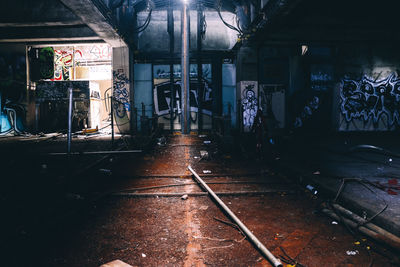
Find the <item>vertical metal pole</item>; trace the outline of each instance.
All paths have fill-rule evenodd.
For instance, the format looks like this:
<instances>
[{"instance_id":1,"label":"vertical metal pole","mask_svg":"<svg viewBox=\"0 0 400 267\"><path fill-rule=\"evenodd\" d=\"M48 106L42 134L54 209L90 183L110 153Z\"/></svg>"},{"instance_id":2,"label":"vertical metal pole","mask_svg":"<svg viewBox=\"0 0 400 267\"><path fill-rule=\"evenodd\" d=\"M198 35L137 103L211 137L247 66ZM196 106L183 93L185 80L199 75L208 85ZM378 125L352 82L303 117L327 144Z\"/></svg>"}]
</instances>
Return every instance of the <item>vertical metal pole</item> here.
<instances>
[{"instance_id":1,"label":"vertical metal pole","mask_svg":"<svg viewBox=\"0 0 400 267\"><path fill-rule=\"evenodd\" d=\"M67 152L69 158L71 151L71 145L72 127L72 115L73 97L73 88L71 87L69 87L69 101L68 118L68 126L67 143Z\"/></svg>"},{"instance_id":2,"label":"vertical metal pole","mask_svg":"<svg viewBox=\"0 0 400 267\"><path fill-rule=\"evenodd\" d=\"M113 91L110 97L110 104L111 108L110 106L111 120L111 145L113 150L114 148L114 115L113 98Z\"/></svg>"},{"instance_id":3,"label":"vertical metal pole","mask_svg":"<svg viewBox=\"0 0 400 267\"><path fill-rule=\"evenodd\" d=\"M133 49L134 48L128 47L129 59L129 83L130 103L130 130L131 138L133 138L135 126L135 122L134 117L135 113L134 108L134 56Z\"/></svg>"},{"instance_id":4,"label":"vertical metal pole","mask_svg":"<svg viewBox=\"0 0 400 267\"><path fill-rule=\"evenodd\" d=\"M182 129L184 134L188 134L190 131L190 127L189 114L190 110L189 91L189 83L190 75L189 70L190 72L189 65L189 30L188 11L188 7L187 3L183 3L182 10L182 17L181 15L182 23L181 21L182 27L182 56L181 60L182 78L182 86L183 94L182 92L183 118L183 125Z\"/></svg>"},{"instance_id":5,"label":"vertical metal pole","mask_svg":"<svg viewBox=\"0 0 400 267\"><path fill-rule=\"evenodd\" d=\"M170 94L170 128L171 134L174 130L174 120L173 122L174 114L175 95L174 88L174 75L173 70L174 56L174 23L173 10L171 0L169 0L168 15L168 29L170 41Z\"/></svg>"},{"instance_id":6,"label":"vertical metal pole","mask_svg":"<svg viewBox=\"0 0 400 267\"><path fill-rule=\"evenodd\" d=\"M203 127L203 125L202 104L203 98L202 75L203 77L202 66L201 52L202 50L202 36L203 22L204 24L203 17L203 13L202 6L199 2L198 6L197 15L197 66L198 78L197 76L198 82L198 129L199 135L202 131Z\"/></svg>"}]
</instances>

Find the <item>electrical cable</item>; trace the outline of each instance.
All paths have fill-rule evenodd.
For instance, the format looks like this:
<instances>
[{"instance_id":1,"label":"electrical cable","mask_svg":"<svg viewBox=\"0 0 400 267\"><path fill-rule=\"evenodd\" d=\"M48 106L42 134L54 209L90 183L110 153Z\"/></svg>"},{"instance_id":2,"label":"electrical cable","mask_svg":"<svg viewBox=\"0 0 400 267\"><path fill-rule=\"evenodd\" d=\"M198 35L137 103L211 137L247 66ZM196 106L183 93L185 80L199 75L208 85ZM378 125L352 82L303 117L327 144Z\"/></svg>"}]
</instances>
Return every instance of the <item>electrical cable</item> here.
<instances>
[{"instance_id":1,"label":"electrical cable","mask_svg":"<svg viewBox=\"0 0 400 267\"><path fill-rule=\"evenodd\" d=\"M239 29L235 27L232 25L231 25L224 20L221 14L221 9L222 5L221 0L218 0L218 3L216 9L219 16L224 25L230 29L236 31L241 35L243 35L243 32Z\"/></svg>"},{"instance_id":2,"label":"electrical cable","mask_svg":"<svg viewBox=\"0 0 400 267\"><path fill-rule=\"evenodd\" d=\"M150 23L151 20L152 8L149 12L149 13L144 23L140 26L135 29L134 32L137 33L143 32L148 26Z\"/></svg>"}]
</instances>

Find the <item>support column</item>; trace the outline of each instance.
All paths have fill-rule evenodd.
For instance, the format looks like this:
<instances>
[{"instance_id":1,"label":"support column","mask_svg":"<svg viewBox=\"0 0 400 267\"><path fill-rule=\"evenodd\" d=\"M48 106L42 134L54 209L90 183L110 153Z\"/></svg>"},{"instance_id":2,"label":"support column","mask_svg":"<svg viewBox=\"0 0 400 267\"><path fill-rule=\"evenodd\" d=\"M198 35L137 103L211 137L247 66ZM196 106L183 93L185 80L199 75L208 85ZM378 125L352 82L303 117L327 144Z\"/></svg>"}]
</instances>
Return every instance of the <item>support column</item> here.
<instances>
[{"instance_id":1,"label":"support column","mask_svg":"<svg viewBox=\"0 0 400 267\"><path fill-rule=\"evenodd\" d=\"M174 106L175 102L174 81L174 72L173 68L174 60L174 20L173 13L172 0L169 0L168 14L168 30L170 42L169 46L170 58L170 111L170 128L171 134L174 130Z\"/></svg>"},{"instance_id":2,"label":"support column","mask_svg":"<svg viewBox=\"0 0 400 267\"><path fill-rule=\"evenodd\" d=\"M197 76L198 84L198 131L199 135L202 132L203 124L202 105L203 97L202 78L203 74L202 69L202 59L201 55L202 47L202 37L203 17L203 13L202 6L199 2L198 6L197 15L197 56L198 54L197 61L197 66L198 78Z\"/></svg>"},{"instance_id":3,"label":"support column","mask_svg":"<svg viewBox=\"0 0 400 267\"><path fill-rule=\"evenodd\" d=\"M113 82L112 96L113 98L113 108L114 123L116 127L115 130L120 133L130 133L131 131L130 127L132 123L131 116L131 102L133 98L132 93L130 89L131 81L130 76L133 69L129 66L134 63L129 60L134 56L129 54L129 48L125 46L126 47L121 47L113 48L112 62L113 78L112 76Z\"/></svg>"},{"instance_id":4,"label":"support column","mask_svg":"<svg viewBox=\"0 0 400 267\"><path fill-rule=\"evenodd\" d=\"M189 27L189 23L188 4L183 2L182 10L181 21L182 30L181 28L182 36L182 46L181 67L181 71L182 91L183 89L182 96L183 117L182 120L182 133L186 134L190 133L190 107L189 82L190 78L189 57L189 37L190 32Z\"/></svg>"}]
</instances>

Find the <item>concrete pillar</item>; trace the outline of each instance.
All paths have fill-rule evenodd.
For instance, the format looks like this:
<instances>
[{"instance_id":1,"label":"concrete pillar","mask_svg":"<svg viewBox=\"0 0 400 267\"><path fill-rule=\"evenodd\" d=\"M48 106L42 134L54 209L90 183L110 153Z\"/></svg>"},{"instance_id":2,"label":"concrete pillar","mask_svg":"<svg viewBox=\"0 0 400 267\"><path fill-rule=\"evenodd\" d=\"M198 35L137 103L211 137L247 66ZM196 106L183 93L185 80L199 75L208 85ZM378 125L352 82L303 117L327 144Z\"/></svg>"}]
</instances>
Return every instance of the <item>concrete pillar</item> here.
<instances>
[{"instance_id":1,"label":"concrete pillar","mask_svg":"<svg viewBox=\"0 0 400 267\"><path fill-rule=\"evenodd\" d=\"M112 64L113 81L112 96L113 94L114 122L114 128L116 132L123 133L130 133L131 124L130 120L131 114L131 107L130 72L132 72L132 69L130 69L130 56L128 47L117 47L113 49Z\"/></svg>"}]
</instances>

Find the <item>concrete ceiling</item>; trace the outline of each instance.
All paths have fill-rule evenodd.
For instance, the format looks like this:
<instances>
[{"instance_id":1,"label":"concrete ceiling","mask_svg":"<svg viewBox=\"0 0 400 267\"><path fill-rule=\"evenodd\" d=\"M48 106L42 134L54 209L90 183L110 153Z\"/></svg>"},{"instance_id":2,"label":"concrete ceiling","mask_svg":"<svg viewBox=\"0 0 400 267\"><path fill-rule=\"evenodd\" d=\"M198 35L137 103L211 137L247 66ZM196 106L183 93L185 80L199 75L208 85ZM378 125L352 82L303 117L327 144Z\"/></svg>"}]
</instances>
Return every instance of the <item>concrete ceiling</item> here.
<instances>
[{"instance_id":1,"label":"concrete ceiling","mask_svg":"<svg viewBox=\"0 0 400 267\"><path fill-rule=\"evenodd\" d=\"M3 6L0 10L0 43L52 43L61 42L65 43L72 42L100 42L105 41L109 43L113 46L120 46L124 44L116 29L112 26L108 19L91 0L25 0L14 0L8 2L6 7Z\"/></svg>"}]
</instances>

